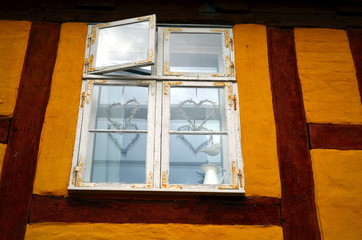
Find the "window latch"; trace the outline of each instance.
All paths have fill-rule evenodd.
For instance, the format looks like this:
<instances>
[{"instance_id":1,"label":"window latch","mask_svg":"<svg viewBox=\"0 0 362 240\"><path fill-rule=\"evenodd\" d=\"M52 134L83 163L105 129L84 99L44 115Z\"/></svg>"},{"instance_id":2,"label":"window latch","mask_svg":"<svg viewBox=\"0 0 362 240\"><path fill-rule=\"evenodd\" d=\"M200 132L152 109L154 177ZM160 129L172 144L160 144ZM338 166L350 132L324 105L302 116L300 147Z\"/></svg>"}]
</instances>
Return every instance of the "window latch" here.
<instances>
[{"instance_id":1,"label":"window latch","mask_svg":"<svg viewBox=\"0 0 362 240\"><path fill-rule=\"evenodd\" d=\"M231 100L233 103L235 112L237 110L237 106L236 102L237 102L235 93L234 95L229 95L228 98L230 102L230 106L231 104Z\"/></svg>"}]
</instances>

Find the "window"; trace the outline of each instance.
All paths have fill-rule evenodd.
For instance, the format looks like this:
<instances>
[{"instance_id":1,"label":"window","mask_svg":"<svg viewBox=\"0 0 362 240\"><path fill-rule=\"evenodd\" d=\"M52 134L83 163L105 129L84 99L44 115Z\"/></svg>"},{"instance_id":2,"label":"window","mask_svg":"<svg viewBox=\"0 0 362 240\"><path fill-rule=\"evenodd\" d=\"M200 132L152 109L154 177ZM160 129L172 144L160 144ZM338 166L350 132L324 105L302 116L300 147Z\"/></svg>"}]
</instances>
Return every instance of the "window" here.
<instances>
[{"instance_id":1,"label":"window","mask_svg":"<svg viewBox=\"0 0 362 240\"><path fill-rule=\"evenodd\" d=\"M203 192L240 193L244 192L242 171L243 167L240 146L239 121L237 106L237 91L234 73L232 31L227 28L217 28L155 27L155 15L90 26L86 55L82 96L72 172L69 188L70 191L86 190L131 191Z\"/></svg>"}]
</instances>

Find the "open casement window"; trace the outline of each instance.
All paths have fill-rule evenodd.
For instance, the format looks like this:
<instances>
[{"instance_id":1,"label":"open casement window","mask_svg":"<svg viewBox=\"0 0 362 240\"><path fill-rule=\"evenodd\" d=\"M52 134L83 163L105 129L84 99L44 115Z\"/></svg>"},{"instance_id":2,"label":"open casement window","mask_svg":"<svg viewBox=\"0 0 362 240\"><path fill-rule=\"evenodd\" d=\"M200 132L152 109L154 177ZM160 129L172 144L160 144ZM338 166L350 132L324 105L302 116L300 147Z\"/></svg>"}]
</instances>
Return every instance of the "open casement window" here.
<instances>
[{"instance_id":1,"label":"open casement window","mask_svg":"<svg viewBox=\"0 0 362 240\"><path fill-rule=\"evenodd\" d=\"M159 28L160 33L163 35L164 44L163 51L163 74L166 76L190 76L221 77L234 77L234 67L232 33L231 29L216 28L218 29L180 28Z\"/></svg>"},{"instance_id":2,"label":"open casement window","mask_svg":"<svg viewBox=\"0 0 362 240\"><path fill-rule=\"evenodd\" d=\"M89 74L95 73L98 74L112 72L129 69L153 65L155 57L155 47L156 25L155 15L151 15L149 16L134 18L125 20L94 25L89 27L88 48L88 57L86 61L85 71Z\"/></svg>"},{"instance_id":3,"label":"open casement window","mask_svg":"<svg viewBox=\"0 0 362 240\"><path fill-rule=\"evenodd\" d=\"M79 153L75 163L70 190L85 189L116 191L163 191L239 193L243 191L242 164L239 137L238 113L236 109L236 84L224 82L162 81L104 80L89 80L84 83L85 96L83 104L83 115L79 140Z\"/></svg>"}]
</instances>

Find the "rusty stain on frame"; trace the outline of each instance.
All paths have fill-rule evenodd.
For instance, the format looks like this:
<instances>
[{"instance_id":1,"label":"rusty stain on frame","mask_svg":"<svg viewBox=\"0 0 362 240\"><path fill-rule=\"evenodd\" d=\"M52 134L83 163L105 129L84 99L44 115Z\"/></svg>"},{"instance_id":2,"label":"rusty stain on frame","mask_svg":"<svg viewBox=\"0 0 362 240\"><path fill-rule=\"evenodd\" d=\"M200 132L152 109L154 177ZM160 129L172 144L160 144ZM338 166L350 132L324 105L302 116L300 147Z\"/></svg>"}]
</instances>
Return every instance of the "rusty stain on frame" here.
<instances>
[{"instance_id":1,"label":"rusty stain on frame","mask_svg":"<svg viewBox=\"0 0 362 240\"><path fill-rule=\"evenodd\" d=\"M228 85L224 82L216 82L212 84L215 86L224 86Z\"/></svg>"},{"instance_id":2,"label":"rusty stain on frame","mask_svg":"<svg viewBox=\"0 0 362 240\"><path fill-rule=\"evenodd\" d=\"M183 74L179 72L170 72L169 69L169 64L168 62L164 62L163 71L164 69L164 75L169 76L182 76Z\"/></svg>"},{"instance_id":3,"label":"rusty stain on frame","mask_svg":"<svg viewBox=\"0 0 362 240\"><path fill-rule=\"evenodd\" d=\"M91 91L94 83L105 83L108 81L106 80L88 80L87 83L86 88L84 94L84 98L86 103L89 104L90 101ZM82 96L83 98L83 93Z\"/></svg>"},{"instance_id":4,"label":"rusty stain on frame","mask_svg":"<svg viewBox=\"0 0 362 240\"><path fill-rule=\"evenodd\" d=\"M97 29L103 27L109 26L111 24L109 23L102 23L100 24L94 25L92 28L92 32L90 36L88 37L91 39L91 43L94 44L97 36Z\"/></svg>"},{"instance_id":5,"label":"rusty stain on frame","mask_svg":"<svg viewBox=\"0 0 362 240\"><path fill-rule=\"evenodd\" d=\"M148 81L143 80L136 82L140 85L144 85L142 86L146 85L150 85L152 86L151 91L151 95L153 96L155 95L156 81Z\"/></svg>"},{"instance_id":6,"label":"rusty stain on frame","mask_svg":"<svg viewBox=\"0 0 362 240\"><path fill-rule=\"evenodd\" d=\"M75 180L75 183L77 187L82 187L83 185L83 178L82 178L84 166L83 163L83 159L81 158L79 158L78 165L74 167L73 171Z\"/></svg>"},{"instance_id":7,"label":"rusty stain on frame","mask_svg":"<svg viewBox=\"0 0 362 240\"><path fill-rule=\"evenodd\" d=\"M165 40L167 41L169 40L170 32L179 32L184 31L180 28L166 28L165 31Z\"/></svg>"},{"instance_id":8,"label":"rusty stain on frame","mask_svg":"<svg viewBox=\"0 0 362 240\"><path fill-rule=\"evenodd\" d=\"M152 62L153 58L153 49L149 49L148 54L148 58L146 60L142 60L132 63L135 65L139 64L144 63Z\"/></svg>"},{"instance_id":9,"label":"rusty stain on frame","mask_svg":"<svg viewBox=\"0 0 362 240\"><path fill-rule=\"evenodd\" d=\"M230 83L220 82L216 82L212 85L216 86L220 86L227 87L227 91L229 103L229 107L232 107L234 104L234 110L235 108L236 100L236 96L234 93L233 95L232 86Z\"/></svg>"},{"instance_id":10,"label":"rusty stain on frame","mask_svg":"<svg viewBox=\"0 0 362 240\"><path fill-rule=\"evenodd\" d=\"M92 55L91 54L89 58L86 58L85 63L84 73L85 73L89 70L91 70L88 68L92 68L93 69L92 65L93 67L94 56Z\"/></svg>"},{"instance_id":11,"label":"rusty stain on frame","mask_svg":"<svg viewBox=\"0 0 362 240\"><path fill-rule=\"evenodd\" d=\"M155 15L150 15L152 16L142 17L137 18L137 21L150 21L150 25L152 29L153 28L155 27Z\"/></svg>"},{"instance_id":12,"label":"rusty stain on frame","mask_svg":"<svg viewBox=\"0 0 362 240\"><path fill-rule=\"evenodd\" d=\"M152 188L153 179L153 175L151 171L149 173L148 171L147 177L147 181L146 185L144 184L134 184L129 187L134 188Z\"/></svg>"},{"instance_id":13,"label":"rusty stain on frame","mask_svg":"<svg viewBox=\"0 0 362 240\"><path fill-rule=\"evenodd\" d=\"M232 184L230 185L223 185L218 187L218 189L222 190L233 189L237 189L239 188L238 183L238 177L240 172L239 171L236 167L236 162L234 161L232 161L231 173L232 177Z\"/></svg>"},{"instance_id":14,"label":"rusty stain on frame","mask_svg":"<svg viewBox=\"0 0 362 240\"><path fill-rule=\"evenodd\" d=\"M225 29L213 29L210 31L215 32L220 32L224 34L225 43L225 47L228 48L230 47L231 51L233 51L233 40L230 36L229 38L229 30Z\"/></svg>"},{"instance_id":15,"label":"rusty stain on frame","mask_svg":"<svg viewBox=\"0 0 362 240\"><path fill-rule=\"evenodd\" d=\"M161 183L163 189L183 189L183 186L179 185L168 185L168 173L169 172L166 171L162 172Z\"/></svg>"},{"instance_id":16,"label":"rusty stain on frame","mask_svg":"<svg viewBox=\"0 0 362 240\"><path fill-rule=\"evenodd\" d=\"M167 188L168 186L168 185L167 181L168 183L167 178L168 173L169 172L165 171L161 173L163 174L162 175L161 182L162 188Z\"/></svg>"},{"instance_id":17,"label":"rusty stain on frame","mask_svg":"<svg viewBox=\"0 0 362 240\"><path fill-rule=\"evenodd\" d=\"M173 81L169 82L165 81L167 82L164 82L164 95L167 96L169 92L169 86L172 85L179 85L183 84L183 83L179 81L171 82Z\"/></svg>"},{"instance_id":18,"label":"rusty stain on frame","mask_svg":"<svg viewBox=\"0 0 362 240\"><path fill-rule=\"evenodd\" d=\"M231 61L229 56L226 56L225 59L225 63L226 69L225 74L221 74L217 73L212 75L214 77L221 77L225 76L229 77L235 75L233 74L234 72L234 63Z\"/></svg>"},{"instance_id":19,"label":"rusty stain on frame","mask_svg":"<svg viewBox=\"0 0 362 240\"><path fill-rule=\"evenodd\" d=\"M179 185L169 185L168 184L167 189L183 189L183 186Z\"/></svg>"}]
</instances>

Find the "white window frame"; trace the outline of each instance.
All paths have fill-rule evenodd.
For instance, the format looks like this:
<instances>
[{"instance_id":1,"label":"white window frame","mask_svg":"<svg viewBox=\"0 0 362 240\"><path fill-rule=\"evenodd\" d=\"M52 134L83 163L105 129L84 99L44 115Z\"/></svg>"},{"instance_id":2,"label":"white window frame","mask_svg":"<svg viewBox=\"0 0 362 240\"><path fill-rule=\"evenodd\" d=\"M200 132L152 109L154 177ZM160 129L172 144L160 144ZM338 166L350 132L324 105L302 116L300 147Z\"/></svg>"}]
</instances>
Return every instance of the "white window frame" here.
<instances>
[{"instance_id":1,"label":"white window frame","mask_svg":"<svg viewBox=\"0 0 362 240\"><path fill-rule=\"evenodd\" d=\"M111 72L128 69L136 67L140 67L153 65L155 61L155 53L156 25L156 16L154 15L147 16L129 19L124 20L98 24L89 26L89 30L87 51L89 55L86 60L85 72L92 74L98 74ZM97 68L93 65L96 60L97 56L98 38L100 29L109 28L130 24L145 22L145 21L149 22L149 33L147 58L134 62L110 66L102 67Z\"/></svg>"},{"instance_id":2,"label":"white window frame","mask_svg":"<svg viewBox=\"0 0 362 240\"><path fill-rule=\"evenodd\" d=\"M120 66L94 70L89 60L94 53L92 43L92 37L88 39L79 114L77 132L73 156L72 169L68 188L69 192L105 191L118 192L176 192L204 194L241 194L245 192L244 187L243 164L241 149L239 114L237 107L238 96L234 65L234 53L231 28L221 28L217 27L205 28L177 28L187 32L219 32L223 35L225 42L223 49L225 73L212 73L208 74L202 73L165 74L165 63L167 59L167 41L164 40L166 32L173 32L171 27L158 27L157 41L153 43L155 50L157 42L157 52L151 62L156 64L152 69L152 74L148 76L142 75L103 75L99 74L129 69L130 66ZM89 134L88 128L91 108L92 90L94 84L103 85L149 85L148 126L146 168L146 182L142 184L104 183L88 183L83 181ZM169 134L167 119L170 113L166 110L169 102L167 95L169 88L179 84L191 87L220 87L225 88L226 102L227 131L226 129L230 177L229 184L214 185L192 184L176 185L168 183ZM114 22L123 24L137 20L145 20L145 17ZM95 27L90 25L89 30L90 36L93 30L101 26ZM146 66L141 64L132 64L132 67ZM151 16L150 21L156 18Z\"/></svg>"},{"instance_id":3,"label":"white window frame","mask_svg":"<svg viewBox=\"0 0 362 240\"><path fill-rule=\"evenodd\" d=\"M241 175L243 167L241 159L242 159L241 154L239 155L240 144L236 140L235 133L239 133L239 129L237 127L239 123L237 111L235 110L236 94L236 83L214 82L201 82L197 81L171 82L167 81L163 83L163 111L160 118L162 118L162 146L165 146L162 152L161 171L161 189L177 189L189 191L196 191L215 192L229 190L239 190L243 185L243 179ZM201 184L169 184L168 181L170 159L169 161L170 152L169 143L170 135L177 134L191 134L193 135L208 134L212 135L217 134L222 134L226 136L227 140L227 151L228 153L226 157L229 159L229 168L230 172L227 176L230 182L229 184L205 185ZM226 126L226 130L218 132L214 131L194 131L182 132L170 130L169 122L170 116L170 87L205 87L224 88L225 94L224 100L226 104L225 108Z\"/></svg>"},{"instance_id":4,"label":"white window frame","mask_svg":"<svg viewBox=\"0 0 362 240\"><path fill-rule=\"evenodd\" d=\"M83 88L85 91L86 97L83 98L83 108L82 110L83 114L81 121L82 131L78 132L79 136L78 142L79 140L78 158L75 169L77 177L74 184L77 187L84 187L89 188L89 187L113 189L153 188L153 183L152 176L154 175L153 171L154 167L153 164L154 162L152 154L147 154L145 159L146 165L146 183L144 184L109 183L94 183L84 182L85 171L90 171L90 168L86 168L86 162L90 153L88 152L90 148L87 146L92 140L90 135L97 132L104 133L123 133L121 132L130 133L128 132L135 133L137 132L142 133L147 133L147 152L150 153L154 152L154 144L149 144L154 141L154 126L153 126L155 114L155 81L137 81L131 80L127 81L107 80L89 80L83 83ZM91 112L94 112L94 104L97 100L97 93L93 92L93 85L104 85L109 86L113 85L134 86L148 86L148 112L147 116L148 120L148 125L147 130L100 130L89 128L92 123Z\"/></svg>"},{"instance_id":5,"label":"white window frame","mask_svg":"<svg viewBox=\"0 0 362 240\"><path fill-rule=\"evenodd\" d=\"M163 62L162 75L167 76L192 76L197 78L204 77L228 77L232 78L234 75L234 54L232 54L233 50L233 43L232 41L233 37L232 33L232 29L218 28L177 28L169 27L163 28L163 27L158 29L160 34L163 38ZM222 62L224 71L216 73L198 72L174 72L170 70L170 64L169 66L170 58L170 35L174 33L193 33L216 34L221 34L223 39L222 44Z\"/></svg>"}]
</instances>

